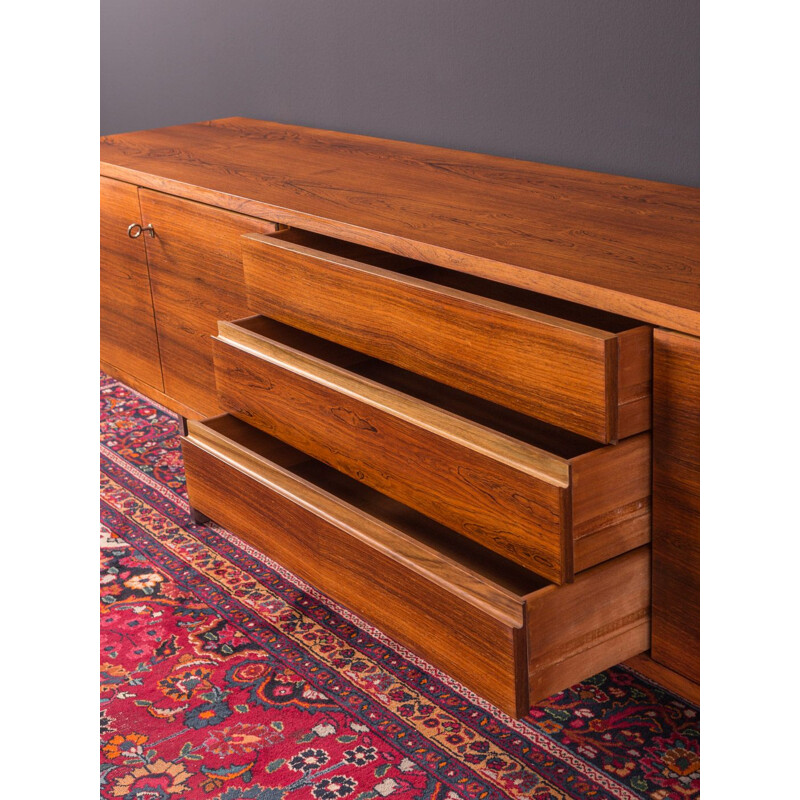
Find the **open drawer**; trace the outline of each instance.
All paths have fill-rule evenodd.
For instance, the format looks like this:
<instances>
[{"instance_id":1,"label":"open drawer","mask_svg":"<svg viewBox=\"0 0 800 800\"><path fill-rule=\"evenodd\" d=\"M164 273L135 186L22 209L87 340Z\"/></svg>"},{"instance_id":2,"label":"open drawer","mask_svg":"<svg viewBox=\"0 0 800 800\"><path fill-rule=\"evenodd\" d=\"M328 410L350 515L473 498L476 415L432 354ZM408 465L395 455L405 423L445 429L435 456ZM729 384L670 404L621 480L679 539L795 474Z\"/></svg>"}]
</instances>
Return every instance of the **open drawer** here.
<instances>
[{"instance_id":1,"label":"open drawer","mask_svg":"<svg viewBox=\"0 0 800 800\"><path fill-rule=\"evenodd\" d=\"M638 434L616 445L601 446L597 443L265 317L258 316L235 322L220 322L213 349L219 403L223 409L321 461L559 584L571 581L575 573L650 541L651 450L649 433Z\"/></svg>"},{"instance_id":2,"label":"open drawer","mask_svg":"<svg viewBox=\"0 0 800 800\"><path fill-rule=\"evenodd\" d=\"M649 645L649 545L582 572L572 585L557 587L461 537L442 526L233 417L225 415L201 423L190 421L183 445L189 498L193 506L455 678L514 716L524 715L532 704L595 673L647 649Z\"/></svg>"},{"instance_id":3,"label":"open drawer","mask_svg":"<svg viewBox=\"0 0 800 800\"><path fill-rule=\"evenodd\" d=\"M650 428L652 328L631 320L498 283L293 228L270 235L243 236L243 265L250 309L260 313L544 421L606 444Z\"/></svg>"}]
</instances>

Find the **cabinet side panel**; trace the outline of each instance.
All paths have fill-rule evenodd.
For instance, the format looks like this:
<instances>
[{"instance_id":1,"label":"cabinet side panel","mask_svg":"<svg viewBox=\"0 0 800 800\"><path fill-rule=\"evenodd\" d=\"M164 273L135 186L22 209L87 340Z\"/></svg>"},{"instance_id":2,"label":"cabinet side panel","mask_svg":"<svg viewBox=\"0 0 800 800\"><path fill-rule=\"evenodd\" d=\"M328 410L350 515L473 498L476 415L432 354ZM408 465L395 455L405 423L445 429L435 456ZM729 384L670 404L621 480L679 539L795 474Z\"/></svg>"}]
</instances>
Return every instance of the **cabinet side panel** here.
<instances>
[{"instance_id":1,"label":"cabinet side panel","mask_svg":"<svg viewBox=\"0 0 800 800\"><path fill-rule=\"evenodd\" d=\"M143 237L132 239L127 234L128 225L141 222L137 186L100 177L100 348L102 361L158 390L163 390L163 384L147 261Z\"/></svg>"},{"instance_id":2,"label":"cabinet side panel","mask_svg":"<svg viewBox=\"0 0 800 800\"><path fill-rule=\"evenodd\" d=\"M656 330L654 336L654 417L653 434L654 456L653 521L653 612L652 659L699 683L699 599L700 536L699 527L699 374L700 340L680 333Z\"/></svg>"}]
</instances>

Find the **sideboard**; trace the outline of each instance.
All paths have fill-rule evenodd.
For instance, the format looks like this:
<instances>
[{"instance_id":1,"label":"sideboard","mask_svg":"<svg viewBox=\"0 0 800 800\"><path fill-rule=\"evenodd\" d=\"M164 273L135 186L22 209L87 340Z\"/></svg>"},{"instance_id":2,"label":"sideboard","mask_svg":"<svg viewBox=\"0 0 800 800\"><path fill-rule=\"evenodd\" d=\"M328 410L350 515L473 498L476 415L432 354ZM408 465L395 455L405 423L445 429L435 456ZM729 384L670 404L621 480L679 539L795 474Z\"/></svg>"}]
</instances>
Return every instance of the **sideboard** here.
<instances>
[{"instance_id":1,"label":"sideboard","mask_svg":"<svg viewBox=\"0 0 800 800\"><path fill-rule=\"evenodd\" d=\"M101 362L103 369L182 416L187 488L195 517L220 523L515 717L551 694L622 660L696 701L699 696L699 193L697 189L240 117L104 137L101 141Z\"/></svg>"}]
</instances>

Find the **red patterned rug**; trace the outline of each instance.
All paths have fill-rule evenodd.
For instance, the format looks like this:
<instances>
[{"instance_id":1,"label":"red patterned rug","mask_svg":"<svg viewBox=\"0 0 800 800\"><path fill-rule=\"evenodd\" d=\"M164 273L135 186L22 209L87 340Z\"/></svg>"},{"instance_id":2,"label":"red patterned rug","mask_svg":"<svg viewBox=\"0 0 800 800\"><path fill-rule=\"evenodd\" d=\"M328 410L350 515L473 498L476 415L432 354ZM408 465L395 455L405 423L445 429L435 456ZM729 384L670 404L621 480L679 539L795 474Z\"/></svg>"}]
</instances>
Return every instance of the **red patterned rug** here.
<instances>
[{"instance_id":1,"label":"red patterned rug","mask_svg":"<svg viewBox=\"0 0 800 800\"><path fill-rule=\"evenodd\" d=\"M646 798L653 800L699 797L699 709L623 667L613 668L551 698L522 721L513 720L387 638L221 528L193 525L188 515L176 416L104 375L101 379L101 752L102 798L158 800L177 797L216 800L313 800L531 798Z\"/></svg>"}]
</instances>

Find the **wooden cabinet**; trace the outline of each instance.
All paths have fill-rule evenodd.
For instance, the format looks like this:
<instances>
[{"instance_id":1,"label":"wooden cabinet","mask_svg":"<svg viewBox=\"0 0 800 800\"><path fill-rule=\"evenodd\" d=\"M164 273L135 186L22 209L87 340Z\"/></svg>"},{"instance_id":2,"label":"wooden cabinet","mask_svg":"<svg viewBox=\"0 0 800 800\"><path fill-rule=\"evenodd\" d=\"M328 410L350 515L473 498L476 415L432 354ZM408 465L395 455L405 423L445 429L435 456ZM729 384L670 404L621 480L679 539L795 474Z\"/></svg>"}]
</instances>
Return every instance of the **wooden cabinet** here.
<instances>
[{"instance_id":1,"label":"wooden cabinet","mask_svg":"<svg viewBox=\"0 0 800 800\"><path fill-rule=\"evenodd\" d=\"M694 189L237 118L109 137L103 141L103 359L120 376L192 420L183 439L188 491L195 510L219 522L513 715L547 695L650 648L660 670L685 682L699 680L698 555L699 197ZM149 227L153 235L130 241L125 232L131 221Z\"/></svg>"},{"instance_id":2,"label":"wooden cabinet","mask_svg":"<svg viewBox=\"0 0 800 800\"><path fill-rule=\"evenodd\" d=\"M133 224L141 224L138 190L135 185L100 177L100 273L101 295L100 313L101 361L159 390L163 390L163 384L144 238L139 230L137 239L128 236L128 227Z\"/></svg>"}]
</instances>

